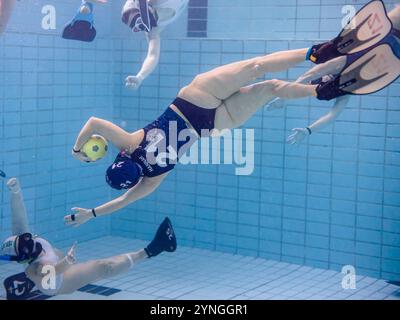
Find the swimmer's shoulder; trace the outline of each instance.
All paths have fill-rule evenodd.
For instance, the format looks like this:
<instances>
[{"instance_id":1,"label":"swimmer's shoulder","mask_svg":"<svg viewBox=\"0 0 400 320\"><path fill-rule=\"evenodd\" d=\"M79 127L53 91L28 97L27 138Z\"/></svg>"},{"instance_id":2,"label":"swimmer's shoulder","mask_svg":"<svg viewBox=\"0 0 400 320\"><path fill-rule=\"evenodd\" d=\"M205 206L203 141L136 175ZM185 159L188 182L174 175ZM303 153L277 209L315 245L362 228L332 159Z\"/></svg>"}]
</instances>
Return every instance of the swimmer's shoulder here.
<instances>
[{"instance_id":1,"label":"swimmer's shoulder","mask_svg":"<svg viewBox=\"0 0 400 320\"><path fill-rule=\"evenodd\" d=\"M130 154L131 154L139 147L143 140L145 136L145 132L144 129L140 129L132 133L131 134L131 141L130 146L131 146L129 150L125 150Z\"/></svg>"}]
</instances>

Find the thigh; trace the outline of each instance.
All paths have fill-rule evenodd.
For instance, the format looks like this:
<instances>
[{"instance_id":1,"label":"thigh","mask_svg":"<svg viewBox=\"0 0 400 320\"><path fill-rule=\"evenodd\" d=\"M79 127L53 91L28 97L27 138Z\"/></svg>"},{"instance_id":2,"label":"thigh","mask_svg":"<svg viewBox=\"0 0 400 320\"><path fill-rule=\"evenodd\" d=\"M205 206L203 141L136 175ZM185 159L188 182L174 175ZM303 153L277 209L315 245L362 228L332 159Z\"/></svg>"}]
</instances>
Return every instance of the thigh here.
<instances>
[{"instance_id":1,"label":"thigh","mask_svg":"<svg viewBox=\"0 0 400 320\"><path fill-rule=\"evenodd\" d=\"M88 284L98 281L101 277L103 272L101 264L96 260L86 262L73 265L63 274L63 282L59 291L58 294L68 294L72 293Z\"/></svg>"},{"instance_id":2,"label":"thigh","mask_svg":"<svg viewBox=\"0 0 400 320\"><path fill-rule=\"evenodd\" d=\"M216 112L215 123L215 128L220 130L225 129L230 129L238 127L242 125L259 109L274 98L274 86L272 81L264 81L242 88L237 92L225 100Z\"/></svg>"},{"instance_id":3,"label":"thigh","mask_svg":"<svg viewBox=\"0 0 400 320\"><path fill-rule=\"evenodd\" d=\"M194 79L193 83L197 88L201 89L222 100L227 98L244 86L253 81L259 76L258 67L259 57L232 63L214 69L208 72L199 75Z\"/></svg>"},{"instance_id":4,"label":"thigh","mask_svg":"<svg viewBox=\"0 0 400 320\"><path fill-rule=\"evenodd\" d=\"M185 87L178 92L178 97L183 99L199 107L207 109L214 109L221 105L222 101L211 94L205 90L201 89L196 84L192 83Z\"/></svg>"},{"instance_id":5,"label":"thigh","mask_svg":"<svg viewBox=\"0 0 400 320\"><path fill-rule=\"evenodd\" d=\"M178 96L192 103L205 108L217 108L222 102L222 101L235 93L243 86L254 80L260 75L260 71L258 65L260 58L255 58L233 63L216 68L208 72L203 73L195 77L191 84L181 90Z\"/></svg>"}]
</instances>

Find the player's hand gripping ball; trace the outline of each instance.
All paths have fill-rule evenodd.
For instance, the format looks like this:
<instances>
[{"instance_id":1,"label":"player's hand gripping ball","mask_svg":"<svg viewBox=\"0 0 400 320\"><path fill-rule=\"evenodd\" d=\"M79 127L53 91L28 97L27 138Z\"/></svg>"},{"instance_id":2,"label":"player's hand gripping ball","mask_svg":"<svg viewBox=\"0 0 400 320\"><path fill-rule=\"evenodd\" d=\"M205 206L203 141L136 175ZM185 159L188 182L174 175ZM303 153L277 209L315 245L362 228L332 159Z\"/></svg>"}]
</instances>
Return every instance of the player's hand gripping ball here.
<instances>
[{"instance_id":1,"label":"player's hand gripping ball","mask_svg":"<svg viewBox=\"0 0 400 320\"><path fill-rule=\"evenodd\" d=\"M103 137L99 135L92 135L92 136L83 146L81 150L90 160L94 162L99 160L103 158L106 154L108 150L108 145L107 140Z\"/></svg>"}]
</instances>

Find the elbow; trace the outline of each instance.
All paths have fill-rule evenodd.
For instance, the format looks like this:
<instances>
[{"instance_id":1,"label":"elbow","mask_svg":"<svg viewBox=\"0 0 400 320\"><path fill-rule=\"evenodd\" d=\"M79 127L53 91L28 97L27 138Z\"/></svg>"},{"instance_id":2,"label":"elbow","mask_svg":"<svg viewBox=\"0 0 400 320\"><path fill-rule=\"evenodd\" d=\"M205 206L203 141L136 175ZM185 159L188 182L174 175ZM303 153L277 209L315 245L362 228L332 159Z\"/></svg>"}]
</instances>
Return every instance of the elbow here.
<instances>
[{"instance_id":1,"label":"elbow","mask_svg":"<svg viewBox=\"0 0 400 320\"><path fill-rule=\"evenodd\" d=\"M99 119L97 117L91 116L88 121L89 123L93 123L97 121Z\"/></svg>"},{"instance_id":2,"label":"elbow","mask_svg":"<svg viewBox=\"0 0 400 320\"><path fill-rule=\"evenodd\" d=\"M156 64L158 64L160 57L160 50L154 49L151 53L150 51L149 58Z\"/></svg>"},{"instance_id":3,"label":"elbow","mask_svg":"<svg viewBox=\"0 0 400 320\"><path fill-rule=\"evenodd\" d=\"M96 128L96 124L97 124L99 119L97 117L91 116L87 122L87 123L90 127L91 128L94 130Z\"/></svg>"}]
</instances>

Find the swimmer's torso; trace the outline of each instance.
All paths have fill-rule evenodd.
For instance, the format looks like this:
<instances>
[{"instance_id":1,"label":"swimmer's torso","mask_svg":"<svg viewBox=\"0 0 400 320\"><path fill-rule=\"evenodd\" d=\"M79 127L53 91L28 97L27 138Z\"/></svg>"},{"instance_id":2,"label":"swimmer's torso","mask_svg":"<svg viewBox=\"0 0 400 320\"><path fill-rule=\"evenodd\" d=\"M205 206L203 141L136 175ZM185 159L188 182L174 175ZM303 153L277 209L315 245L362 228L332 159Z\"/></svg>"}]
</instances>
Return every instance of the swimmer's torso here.
<instances>
[{"instance_id":1,"label":"swimmer's torso","mask_svg":"<svg viewBox=\"0 0 400 320\"><path fill-rule=\"evenodd\" d=\"M42 269L44 265L56 265L60 261L61 257L57 253L57 252L48 241L42 238L35 238L35 241L42 245L43 251L39 258L26 268L26 272L28 276L35 284L42 293L49 295L56 295L62 284L63 276L61 275L56 275L55 288L49 289L43 288L42 283Z\"/></svg>"},{"instance_id":2,"label":"swimmer's torso","mask_svg":"<svg viewBox=\"0 0 400 320\"><path fill-rule=\"evenodd\" d=\"M131 155L132 160L139 164L142 168L144 177L156 177L172 170L178 162L180 156L186 152L197 139L197 135L188 125L185 120L169 107L163 114L150 124L143 128L144 133L144 137L139 145Z\"/></svg>"}]
</instances>

